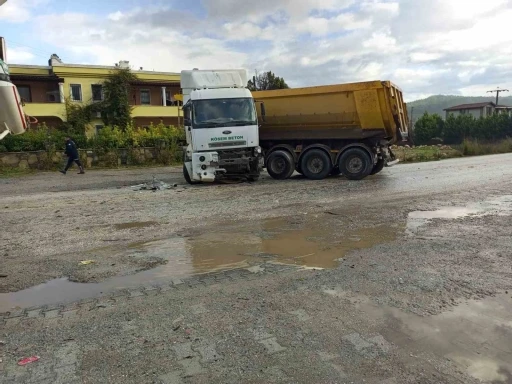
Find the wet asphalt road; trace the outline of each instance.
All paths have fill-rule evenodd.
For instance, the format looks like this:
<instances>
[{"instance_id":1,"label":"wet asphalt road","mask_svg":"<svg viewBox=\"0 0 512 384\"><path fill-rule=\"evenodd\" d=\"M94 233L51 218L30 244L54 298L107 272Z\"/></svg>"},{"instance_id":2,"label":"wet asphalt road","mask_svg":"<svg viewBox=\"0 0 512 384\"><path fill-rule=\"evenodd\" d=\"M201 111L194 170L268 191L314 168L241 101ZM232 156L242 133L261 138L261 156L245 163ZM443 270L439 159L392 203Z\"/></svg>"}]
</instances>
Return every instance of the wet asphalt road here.
<instances>
[{"instance_id":1,"label":"wet asphalt road","mask_svg":"<svg viewBox=\"0 0 512 384\"><path fill-rule=\"evenodd\" d=\"M2 315L0 382L41 383L246 383L512 383L512 297L512 218L512 154L396 166L359 183L337 178L314 182L297 177L280 183L266 177L254 184L183 187L179 168L167 168L88 172L85 176L41 174L16 179L0 179L3 207L0 214L8 229L1 234L4 278L0 281L3 292L21 290L49 280L68 277L81 282L111 283L122 290L95 291L94 284L85 284L93 294L59 303L57 292L43 298L32 290L30 308L15 308ZM124 187L150 180L152 175L180 186L170 191L134 192ZM42 359L23 368L15 364L20 358L35 355ZM77 265L84 259L96 259L96 263L85 267ZM12 297L6 292L1 298L8 307ZM327 267L323 270L309 270L302 267ZM122 285L115 280L124 274Z\"/></svg>"}]
</instances>

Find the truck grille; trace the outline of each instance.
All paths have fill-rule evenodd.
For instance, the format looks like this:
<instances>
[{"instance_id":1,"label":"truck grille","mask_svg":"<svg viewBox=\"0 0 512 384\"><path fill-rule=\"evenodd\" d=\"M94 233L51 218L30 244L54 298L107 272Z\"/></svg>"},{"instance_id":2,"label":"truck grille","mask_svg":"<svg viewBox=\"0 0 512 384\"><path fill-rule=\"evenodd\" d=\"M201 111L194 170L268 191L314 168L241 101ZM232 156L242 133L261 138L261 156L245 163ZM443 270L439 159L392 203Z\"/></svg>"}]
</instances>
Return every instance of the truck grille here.
<instances>
[{"instance_id":1,"label":"truck grille","mask_svg":"<svg viewBox=\"0 0 512 384\"><path fill-rule=\"evenodd\" d=\"M209 147L212 148L230 147L237 146L246 146L248 142L244 141L229 141L231 142L227 142L211 143L210 142Z\"/></svg>"}]
</instances>

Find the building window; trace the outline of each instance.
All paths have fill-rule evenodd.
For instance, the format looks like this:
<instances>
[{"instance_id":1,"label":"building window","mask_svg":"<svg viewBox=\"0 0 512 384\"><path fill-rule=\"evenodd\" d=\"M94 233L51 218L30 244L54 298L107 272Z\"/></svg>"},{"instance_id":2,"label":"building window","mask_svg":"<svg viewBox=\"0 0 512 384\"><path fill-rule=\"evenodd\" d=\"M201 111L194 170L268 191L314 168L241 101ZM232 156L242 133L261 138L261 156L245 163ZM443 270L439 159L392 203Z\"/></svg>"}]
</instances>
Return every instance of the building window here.
<instances>
[{"instance_id":1,"label":"building window","mask_svg":"<svg viewBox=\"0 0 512 384\"><path fill-rule=\"evenodd\" d=\"M95 125L96 134L97 136L104 127L103 125Z\"/></svg>"},{"instance_id":2,"label":"building window","mask_svg":"<svg viewBox=\"0 0 512 384\"><path fill-rule=\"evenodd\" d=\"M71 84L70 86L70 90L71 100L76 101L82 101L82 94L81 85L79 84Z\"/></svg>"},{"instance_id":3,"label":"building window","mask_svg":"<svg viewBox=\"0 0 512 384\"><path fill-rule=\"evenodd\" d=\"M93 84L92 86L91 84L92 96L92 100L95 101L102 101L103 99L103 90L102 85L98 84Z\"/></svg>"},{"instance_id":4,"label":"building window","mask_svg":"<svg viewBox=\"0 0 512 384\"><path fill-rule=\"evenodd\" d=\"M148 90L140 90L140 100L142 105L149 105L151 104L150 95L150 91Z\"/></svg>"},{"instance_id":5,"label":"building window","mask_svg":"<svg viewBox=\"0 0 512 384\"><path fill-rule=\"evenodd\" d=\"M21 86L17 86L18 92L20 96L24 102L32 102L30 86L26 85L19 85Z\"/></svg>"}]
</instances>

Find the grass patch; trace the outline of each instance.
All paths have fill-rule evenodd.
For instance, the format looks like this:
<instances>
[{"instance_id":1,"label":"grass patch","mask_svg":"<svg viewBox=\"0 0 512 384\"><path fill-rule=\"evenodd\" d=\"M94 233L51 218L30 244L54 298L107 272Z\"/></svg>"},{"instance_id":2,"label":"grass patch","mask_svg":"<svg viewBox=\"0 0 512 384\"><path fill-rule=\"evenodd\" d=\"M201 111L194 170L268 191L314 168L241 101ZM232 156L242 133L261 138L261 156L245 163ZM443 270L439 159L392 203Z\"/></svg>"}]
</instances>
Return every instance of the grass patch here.
<instances>
[{"instance_id":1,"label":"grass patch","mask_svg":"<svg viewBox=\"0 0 512 384\"><path fill-rule=\"evenodd\" d=\"M508 138L501 141L494 143L482 143L477 140L466 140L461 144L460 149L464 156L476 156L494 154L499 154L508 153L512 152L512 138Z\"/></svg>"},{"instance_id":2,"label":"grass patch","mask_svg":"<svg viewBox=\"0 0 512 384\"><path fill-rule=\"evenodd\" d=\"M403 147L398 147L392 150L401 162L407 163L420 162L436 161L444 159L462 157L463 153L459 150L446 146L438 147L440 146L422 146L413 148Z\"/></svg>"},{"instance_id":3,"label":"grass patch","mask_svg":"<svg viewBox=\"0 0 512 384\"><path fill-rule=\"evenodd\" d=\"M0 168L0 178L10 178L26 176L36 173L36 170L30 169L10 168Z\"/></svg>"}]
</instances>

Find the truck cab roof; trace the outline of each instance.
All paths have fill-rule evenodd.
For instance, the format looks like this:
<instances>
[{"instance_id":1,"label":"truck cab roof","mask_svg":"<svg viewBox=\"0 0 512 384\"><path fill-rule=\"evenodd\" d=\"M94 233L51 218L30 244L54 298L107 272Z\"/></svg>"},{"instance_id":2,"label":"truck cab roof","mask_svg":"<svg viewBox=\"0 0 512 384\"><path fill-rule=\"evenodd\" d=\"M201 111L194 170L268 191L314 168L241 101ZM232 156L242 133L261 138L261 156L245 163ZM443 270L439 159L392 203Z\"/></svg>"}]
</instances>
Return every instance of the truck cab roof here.
<instances>
[{"instance_id":1,"label":"truck cab roof","mask_svg":"<svg viewBox=\"0 0 512 384\"><path fill-rule=\"evenodd\" d=\"M191 91L190 96L190 100L194 101L195 100L219 99L238 98L252 98L251 92L246 88L223 88L219 89L200 89Z\"/></svg>"}]
</instances>

